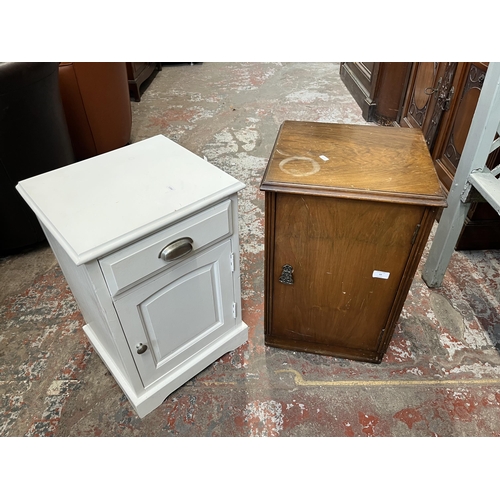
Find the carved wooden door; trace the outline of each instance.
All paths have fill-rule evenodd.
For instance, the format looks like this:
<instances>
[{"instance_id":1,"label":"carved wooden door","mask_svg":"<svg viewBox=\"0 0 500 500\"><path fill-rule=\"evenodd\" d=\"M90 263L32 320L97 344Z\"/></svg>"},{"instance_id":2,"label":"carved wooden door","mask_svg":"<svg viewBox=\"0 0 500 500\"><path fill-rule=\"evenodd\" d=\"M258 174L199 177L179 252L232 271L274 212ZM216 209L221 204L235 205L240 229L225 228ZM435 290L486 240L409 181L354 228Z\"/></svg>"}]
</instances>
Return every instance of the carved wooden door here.
<instances>
[{"instance_id":1,"label":"carved wooden door","mask_svg":"<svg viewBox=\"0 0 500 500\"><path fill-rule=\"evenodd\" d=\"M437 63L414 63L411 73L400 125L404 127L420 128L423 132L440 181L447 193L450 189L466 140L481 90L488 64L483 62ZM457 250L500 248L500 217L487 203L473 203L461 235L456 246Z\"/></svg>"},{"instance_id":2,"label":"carved wooden door","mask_svg":"<svg viewBox=\"0 0 500 500\"><path fill-rule=\"evenodd\" d=\"M489 63L479 62L463 63L457 89L456 100L448 120L441 125L438 139L435 143L432 154L436 170L441 182L447 191L451 188L452 182L461 157ZM500 218L496 212L488 203L474 202L471 206L467 218L456 246L457 250L491 249L500 247ZM496 164L498 151L494 151L488 161L488 165Z\"/></svg>"},{"instance_id":3,"label":"carved wooden door","mask_svg":"<svg viewBox=\"0 0 500 500\"><path fill-rule=\"evenodd\" d=\"M487 63L461 63L454 99L454 104L450 111L450 116L441 125L438 137L433 145L431 152L439 178L447 191L449 191L465 144L487 69Z\"/></svg>"},{"instance_id":4,"label":"carved wooden door","mask_svg":"<svg viewBox=\"0 0 500 500\"><path fill-rule=\"evenodd\" d=\"M424 135L427 144L431 153L435 142L441 121L445 113L450 109L455 90L455 77L460 63L452 62L423 62L414 64L410 77L407 95L402 115L401 125L421 129Z\"/></svg>"}]
</instances>

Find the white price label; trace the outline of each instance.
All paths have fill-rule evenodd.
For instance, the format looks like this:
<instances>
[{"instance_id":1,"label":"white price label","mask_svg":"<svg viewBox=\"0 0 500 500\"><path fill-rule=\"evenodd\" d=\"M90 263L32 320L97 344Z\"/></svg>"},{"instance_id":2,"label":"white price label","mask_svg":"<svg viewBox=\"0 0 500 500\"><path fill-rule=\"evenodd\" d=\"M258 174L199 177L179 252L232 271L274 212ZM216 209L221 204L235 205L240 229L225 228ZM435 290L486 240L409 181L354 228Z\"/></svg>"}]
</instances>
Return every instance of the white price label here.
<instances>
[{"instance_id":1,"label":"white price label","mask_svg":"<svg viewBox=\"0 0 500 500\"><path fill-rule=\"evenodd\" d=\"M374 278L385 279L387 280L389 278L390 274L389 272L380 271L378 270L374 270L372 274L373 279Z\"/></svg>"}]
</instances>

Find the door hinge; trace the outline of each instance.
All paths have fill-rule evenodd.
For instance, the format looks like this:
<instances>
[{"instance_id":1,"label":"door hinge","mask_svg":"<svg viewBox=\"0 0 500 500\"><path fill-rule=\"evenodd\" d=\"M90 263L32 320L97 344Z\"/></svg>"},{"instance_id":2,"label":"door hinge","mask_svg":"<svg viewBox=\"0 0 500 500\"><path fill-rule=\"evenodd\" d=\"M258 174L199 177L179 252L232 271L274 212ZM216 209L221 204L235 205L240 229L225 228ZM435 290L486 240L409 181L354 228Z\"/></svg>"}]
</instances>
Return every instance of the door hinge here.
<instances>
[{"instance_id":1,"label":"door hinge","mask_svg":"<svg viewBox=\"0 0 500 500\"><path fill-rule=\"evenodd\" d=\"M233 318L236 318L237 316L237 304L234 302L233 301L232 308L232 312Z\"/></svg>"},{"instance_id":2,"label":"door hinge","mask_svg":"<svg viewBox=\"0 0 500 500\"><path fill-rule=\"evenodd\" d=\"M411 244L412 246L415 242L420 229L421 225L422 224L417 224L414 232L412 237Z\"/></svg>"},{"instance_id":3,"label":"door hinge","mask_svg":"<svg viewBox=\"0 0 500 500\"><path fill-rule=\"evenodd\" d=\"M230 264L231 272L234 272L235 270L235 258L234 253L231 253L230 256Z\"/></svg>"}]
</instances>

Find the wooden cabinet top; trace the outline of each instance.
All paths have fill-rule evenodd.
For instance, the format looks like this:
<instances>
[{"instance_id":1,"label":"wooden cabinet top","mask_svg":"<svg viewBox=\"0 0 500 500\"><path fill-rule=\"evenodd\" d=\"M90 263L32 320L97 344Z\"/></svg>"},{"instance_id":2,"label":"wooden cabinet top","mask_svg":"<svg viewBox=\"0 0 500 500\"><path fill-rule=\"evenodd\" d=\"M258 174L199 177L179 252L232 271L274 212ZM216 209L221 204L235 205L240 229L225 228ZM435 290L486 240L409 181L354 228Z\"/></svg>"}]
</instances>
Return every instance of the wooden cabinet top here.
<instances>
[{"instance_id":1,"label":"wooden cabinet top","mask_svg":"<svg viewBox=\"0 0 500 500\"><path fill-rule=\"evenodd\" d=\"M415 129L313 122L285 121L280 128L269 162L261 183L261 190L309 194L359 199L364 199L436 206L446 206L446 199L438 180L433 163L421 132Z\"/></svg>"},{"instance_id":2,"label":"wooden cabinet top","mask_svg":"<svg viewBox=\"0 0 500 500\"><path fill-rule=\"evenodd\" d=\"M131 145L21 181L17 186L19 192L38 217L54 236L76 264L81 264L104 255L141 238L212 204L242 189L244 184L161 134Z\"/></svg>"}]
</instances>

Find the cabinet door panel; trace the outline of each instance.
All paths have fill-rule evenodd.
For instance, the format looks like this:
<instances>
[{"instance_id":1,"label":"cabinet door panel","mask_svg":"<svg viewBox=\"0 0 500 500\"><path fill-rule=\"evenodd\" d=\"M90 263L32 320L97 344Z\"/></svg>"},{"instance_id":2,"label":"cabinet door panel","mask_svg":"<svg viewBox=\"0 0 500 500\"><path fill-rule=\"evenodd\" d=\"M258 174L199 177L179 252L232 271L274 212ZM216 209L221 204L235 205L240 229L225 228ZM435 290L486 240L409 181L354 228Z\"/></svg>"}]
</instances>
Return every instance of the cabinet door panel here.
<instances>
[{"instance_id":1,"label":"cabinet door panel","mask_svg":"<svg viewBox=\"0 0 500 500\"><path fill-rule=\"evenodd\" d=\"M275 241L273 279L273 300L270 336L315 344L376 351L380 334L386 323L400 284L412 245L413 234L423 215L423 207L321 197L278 194L276 204ZM293 266L293 285L281 284L279 280L285 264Z\"/></svg>"},{"instance_id":2,"label":"cabinet door panel","mask_svg":"<svg viewBox=\"0 0 500 500\"><path fill-rule=\"evenodd\" d=\"M436 170L441 181L447 191L451 189L452 181L458 166L479 97L487 68L487 65L483 63L468 63L463 69L463 81L455 97L453 113L450 120L442 127L440 134L442 138L437 145L432 155L435 160Z\"/></svg>"},{"instance_id":3,"label":"cabinet door panel","mask_svg":"<svg viewBox=\"0 0 500 500\"><path fill-rule=\"evenodd\" d=\"M233 295L232 274L230 262L231 250L231 241L227 241L159 275L116 300L115 306L122 320L122 326L141 377L145 387L178 366L234 326L235 322L232 312ZM148 349L142 354L137 353L139 344L147 345Z\"/></svg>"},{"instance_id":4,"label":"cabinet door panel","mask_svg":"<svg viewBox=\"0 0 500 500\"><path fill-rule=\"evenodd\" d=\"M401 125L413 128L418 128L422 130L425 135L430 123L430 118L434 110L436 104L436 100L432 89L437 89L440 85L445 69L444 63L428 62L414 63L414 65L410 79L410 83L402 118Z\"/></svg>"},{"instance_id":5,"label":"cabinet door panel","mask_svg":"<svg viewBox=\"0 0 500 500\"><path fill-rule=\"evenodd\" d=\"M216 282L217 267L212 263L185 275L166 286L144 301L138 306L151 347L157 360L163 360L181 347L205 332L218 327L222 324L220 298L214 288ZM199 296L207 298L196 303L196 314L193 314L193 303L192 298ZM176 335L164 335L165 324Z\"/></svg>"}]
</instances>

